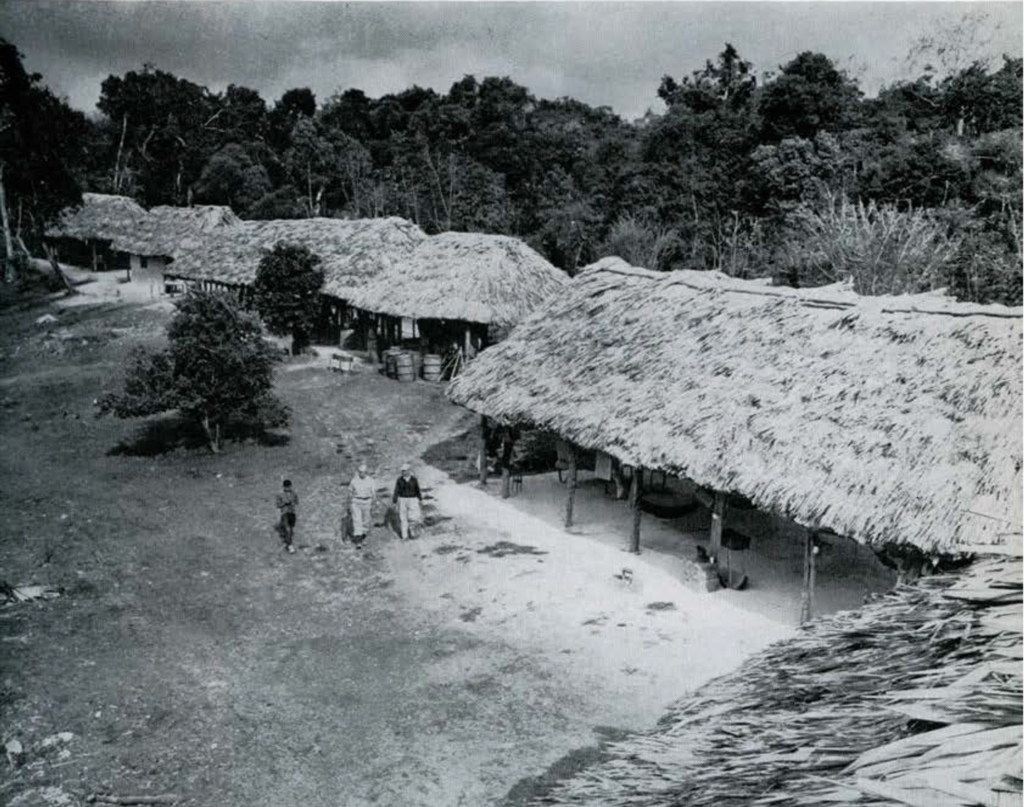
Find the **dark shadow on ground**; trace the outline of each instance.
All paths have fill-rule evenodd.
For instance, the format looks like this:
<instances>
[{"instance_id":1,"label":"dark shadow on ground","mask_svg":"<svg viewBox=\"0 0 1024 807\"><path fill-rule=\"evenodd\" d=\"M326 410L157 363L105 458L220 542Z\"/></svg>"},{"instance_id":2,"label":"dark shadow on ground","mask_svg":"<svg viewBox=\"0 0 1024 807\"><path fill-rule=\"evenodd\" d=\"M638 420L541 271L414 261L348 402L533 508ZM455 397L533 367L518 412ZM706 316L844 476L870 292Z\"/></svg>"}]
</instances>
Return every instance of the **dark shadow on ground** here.
<instances>
[{"instance_id":1,"label":"dark shadow on ground","mask_svg":"<svg viewBox=\"0 0 1024 807\"><path fill-rule=\"evenodd\" d=\"M476 480L479 474L477 465L480 447L480 429L473 428L430 447L422 455L423 460L444 472L457 482L462 483ZM513 462L521 473L528 474L549 472L554 469L557 456L554 436L536 431L524 431L517 442ZM500 444L495 441L489 448L489 466L495 467Z\"/></svg>"},{"instance_id":2,"label":"dark shadow on ground","mask_svg":"<svg viewBox=\"0 0 1024 807\"><path fill-rule=\"evenodd\" d=\"M601 764L611 758L606 749L609 744L620 741L631 735L630 731L606 726L597 726L593 729L601 738L598 745L575 749L554 762L545 772L538 776L523 778L512 787L497 807L525 807L538 803L552 791L558 784L571 778L587 768Z\"/></svg>"},{"instance_id":3,"label":"dark shadow on ground","mask_svg":"<svg viewBox=\"0 0 1024 807\"><path fill-rule=\"evenodd\" d=\"M108 451L108 456L154 457L177 450L208 450L209 446L201 426L193 420L177 415L159 416L148 421L131 437L122 441ZM222 438L224 442L251 441L265 447L278 447L286 445L291 441L288 434L269 431L255 427L235 426L224 431Z\"/></svg>"}]
</instances>

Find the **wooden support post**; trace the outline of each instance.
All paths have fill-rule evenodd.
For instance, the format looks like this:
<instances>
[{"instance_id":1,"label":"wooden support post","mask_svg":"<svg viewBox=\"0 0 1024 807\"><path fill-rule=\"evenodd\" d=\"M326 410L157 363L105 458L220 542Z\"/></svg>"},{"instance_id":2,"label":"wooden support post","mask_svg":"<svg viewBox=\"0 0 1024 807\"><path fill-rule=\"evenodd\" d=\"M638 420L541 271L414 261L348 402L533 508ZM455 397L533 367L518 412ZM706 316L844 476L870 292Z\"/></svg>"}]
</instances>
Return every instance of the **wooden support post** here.
<instances>
[{"instance_id":1,"label":"wooden support post","mask_svg":"<svg viewBox=\"0 0 1024 807\"><path fill-rule=\"evenodd\" d=\"M514 430L510 428L506 428L503 432L502 455L501 459L502 491L501 495L504 500L510 497L510 475L515 441L517 436Z\"/></svg>"},{"instance_id":2,"label":"wooden support post","mask_svg":"<svg viewBox=\"0 0 1024 807\"><path fill-rule=\"evenodd\" d=\"M98 270L98 261L96 245L95 241L91 241L92 259L92 270L97 273Z\"/></svg>"},{"instance_id":3,"label":"wooden support post","mask_svg":"<svg viewBox=\"0 0 1024 807\"><path fill-rule=\"evenodd\" d=\"M641 466L636 466L633 470L629 501L633 516L632 529L630 543L630 551L635 554L640 554L640 530L642 510L641 507L642 483L643 470Z\"/></svg>"},{"instance_id":4,"label":"wooden support post","mask_svg":"<svg viewBox=\"0 0 1024 807\"><path fill-rule=\"evenodd\" d=\"M569 457L568 480L567 487L568 487L565 511L564 525L567 529L573 526L574 502L577 485L577 452L575 446L571 443L567 442Z\"/></svg>"},{"instance_id":5,"label":"wooden support post","mask_svg":"<svg viewBox=\"0 0 1024 807\"><path fill-rule=\"evenodd\" d=\"M470 358L471 342L471 330L468 324L465 329L464 342L464 360L468 362Z\"/></svg>"},{"instance_id":6,"label":"wooden support post","mask_svg":"<svg viewBox=\"0 0 1024 807\"><path fill-rule=\"evenodd\" d=\"M814 590L816 582L816 556L818 551L817 540L817 531L807 531L805 536L804 559L804 580L801 598L801 606L800 623L804 624L813 618L814 608Z\"/></svg>"},{"instance_id":7,"label":"wooden support post","mask_svg":"<svg viewBox=\"0 0 1024 807\"><path fill-rule=\"evenodd\" d=\"M489 422L487 416L481 416L481 436L479 452L479 480L481 487L487 484L488 471L487 464L487 450L490 432Z\"/></svg>"},{"instance_id":8,"label":"wooden support post","mask_svg":"<svg viewBox=\"0 0 1024 807\"><path fill-rule=\"evenodd\" d=\"M712 519L710 531L709 554L717 563L721 549L721 541L725 509L726 498L724 493L716 491L714 495L714 499L712 507Z\"/></svg>"}]
</instances>

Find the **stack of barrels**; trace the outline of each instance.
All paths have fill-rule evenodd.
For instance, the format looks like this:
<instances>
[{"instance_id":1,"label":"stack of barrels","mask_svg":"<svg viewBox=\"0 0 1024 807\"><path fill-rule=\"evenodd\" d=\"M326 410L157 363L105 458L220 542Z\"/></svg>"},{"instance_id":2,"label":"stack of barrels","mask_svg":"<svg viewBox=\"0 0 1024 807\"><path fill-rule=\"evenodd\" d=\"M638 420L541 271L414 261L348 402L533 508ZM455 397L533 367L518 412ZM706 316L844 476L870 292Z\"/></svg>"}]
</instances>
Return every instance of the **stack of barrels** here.
<instances>
[{"instance_id":1,"label":"stack of barrels","mask_svg":"<svg viewBox=\"0 0 1024 807\"><path fill-rule=\"evenodd\" d=\"M385 351L385 370L388 377L405 382L410 382L421 376L427 381L436 382L441 381L441 356L434 354L423 355L415 351L408 351L395 347Z\"/></svg>"}]
</instances>

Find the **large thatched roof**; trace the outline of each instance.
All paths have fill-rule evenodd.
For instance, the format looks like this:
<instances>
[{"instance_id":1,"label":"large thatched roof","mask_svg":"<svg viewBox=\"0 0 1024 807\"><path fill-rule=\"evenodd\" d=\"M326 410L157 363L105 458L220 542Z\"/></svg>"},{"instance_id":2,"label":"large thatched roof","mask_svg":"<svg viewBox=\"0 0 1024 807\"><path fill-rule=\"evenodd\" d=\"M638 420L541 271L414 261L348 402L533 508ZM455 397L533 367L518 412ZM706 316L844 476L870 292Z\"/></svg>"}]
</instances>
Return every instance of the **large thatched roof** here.
<instances>
[{"instance_id":1,"label":"large thatched roof","mask_svg":"<svg viewBox=\"0 0 1024 807\"><path fill-rule=\"evenodd\" d=\"M673 705L656 730L629 738L608 748L609 759L560 784L541 803L579 807L747 806L808 807L841 803L858 807L967 807L1021 803L1022 702L1021 563L1018 558L980 561L961 574L927 578L915 587L900 587L859 611L843 612L808 624L795 638L778 643Z\"/></svg>"},{"instance_id":2,"label":"large thatched roof","mask_svg":"<svg viewBox=\"0 0 1024 807\"><path fill-rule=\"evenodd\" d=\"M188 207L158 206L149 210L144 217L131 232L114 238L112 245L117 250L138 255L174 257L179 250L196 246L208 233L217 228L237 225L241 221L228 206L198 206Z\"/></svg>"},{"instance_id":3,"label":"large thatched roof","mask_svg":"<svg viewBox=\"0 0 1024 807\"><path fill-rule=\"evenodd\" d=\"M446 319L507 326L517 323L530 312L559 292L568 281L567 277L531 248L517 239L499 235L448 232L427 238L408 258L375 278L354 295L351 303L365 310L418 319Z\"/></svg>"},{"instance_id":4,"label":"large thatched roof","mask_svg":"<svg viewBox=\"0 0 1024 807\"><path fill-rule=\"evenodd\" d=\"M46 236L50 238L69 238L83 241L98 240L111 240L132 235L147 215L146 211L132 199L122 196L86 192L82 194L82 204L78 207L65 209L61 212L57 224L47 229Z\"/></svg>"},{"instance_id":5,"label":"large thatched roof","mask_svg":"<svg viewBox=\"0 0 1024 807\"><path fill-rule=\"evenodd\" d=\"M488 416L552 430L585 447L607 451L624 462L668 470L715 489L740 493L762 508L783 514L805 525L830 529L865 543L908 542L926 550L953 551L1019 540L1022 395L1021 310L952 303L935 296L860 299L846 291L776 289L701 272L652 273L611 259L585 270L557 297L518 326L507 340L482 354L449 388L453 400Z\"/></svg>"},{"instance_id":6,"label":"large thatched roof","mask_svg":"<svg viewBox=\"0 0 1024 807\"><path fill-rule=\"evenodd\" d=\"M279 242L303 245L320 257L325 275L324 292L347 299L355 289L372 277L404 261L412 251L426 236L417 226L403 219L391 218L352 220L315 218L298 220L245 221L232 227L216 228L198 242L179 251L171 268L174 275L191 279L202 279L235 284L253 283L264 250L270 250Z\"/></svg>"}]
</instances>

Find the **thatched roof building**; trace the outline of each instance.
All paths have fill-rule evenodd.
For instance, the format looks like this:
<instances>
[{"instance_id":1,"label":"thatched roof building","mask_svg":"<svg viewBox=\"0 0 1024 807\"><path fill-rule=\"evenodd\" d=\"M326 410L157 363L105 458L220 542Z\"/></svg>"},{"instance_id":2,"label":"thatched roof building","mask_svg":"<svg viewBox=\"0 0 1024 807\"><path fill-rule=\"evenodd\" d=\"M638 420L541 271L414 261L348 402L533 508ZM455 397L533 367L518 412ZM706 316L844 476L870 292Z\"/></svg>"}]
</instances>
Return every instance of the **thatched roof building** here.
<instances>
[{"instance_id":1,"label":"thatched roof building","mask_svg":"<svg viewBox=\"0 0 1024 807\"><path fill-rule=\"evenodd\" d=\"M118 238L131 236L146 217L146 211L132 199L123 196L83 192L81 206L67 209L61 212L57 224L47 229L45 236L54 239L64 238L82 241L111 241Z\"/></svg>"},{"instance_id":2,"label":"thatched roof building","mask_svg":"<svg viewBox=\"0 0 1024 807\"><path fill-rule=\"evenodd\" d=\"M120 234L113 239L113 247L120 251L141 256L158 256L173 258L179 250L197 246L206 235L219 228L236 226L242 222L228 206L196 206L190 207L158 206L149 210L129 234Z\"/></svg>"},{"instance_id":3,"label":"thatched roof building","mask_svg":"<svg viewBox=\"0 0 1024 807\"><path fill-rule=\"evenodd\" d=\"M507 236L472 233L448 232L426 238L409 257L376 277L353 296L351 304L366 311L419 320L428 319L467 322L508 327L518 322L533 310L559 293L568 281L568 277L522 241Z\"/></svg>"},{"instance_id":4,"label":"thatched roof building","mask_svg":"<svg viewBox=\"0 0 1024 807\"><path fill-rule=\"evenodd\" d=\"M740 806L807 807L838 803L864 807L962 807L1021 804L1022 705L1021 566L1017 558L980 561L960 574L927 578L915 587L902 586L856 612L845 612L810 623L795 638L774 644L730 674L713 681L673 705L654 731L629 738L606 749L606 760L561 783L537 803L594 807Z\"/></svg>"},{"instance_id":5,"label":"thatched roof building","mask_svg":"<svg viewBox=\"0 0 1024 807\"><path fill-rule=\"evenodd\" d=\"M867 544L910 543L929 553L1004 546L1020 533L1022 378L1021 309L952 303L936 296L859 298L847 291L774 289L703 272L653 273L611 258L585 270L562 292L520 324L507 340L482 354L450 387L449 394L458 403L497 420L549 430L582 447L606 452L626 464L666 470L718 491L734 492L812 529L828 529Z\"/></svg>"},{"instance_id":6,"label":"thatched roof building","mask_svg":"<svg viewBox=\"0 0 1024 807\"><path fill-rule=\"evenodd\" d=\"M356 288L378 274L400 264L426 236L416 225L399 218L351 220L323 218L296 220L243 221L233 226L215 228L204 238L178 252L169 274L186 279L211 281L231 285L252 284L264 250L270 250L280 241L305 246L320 257L325 275L324 293L347 300Z\"/></svg>"}]
</instances>

